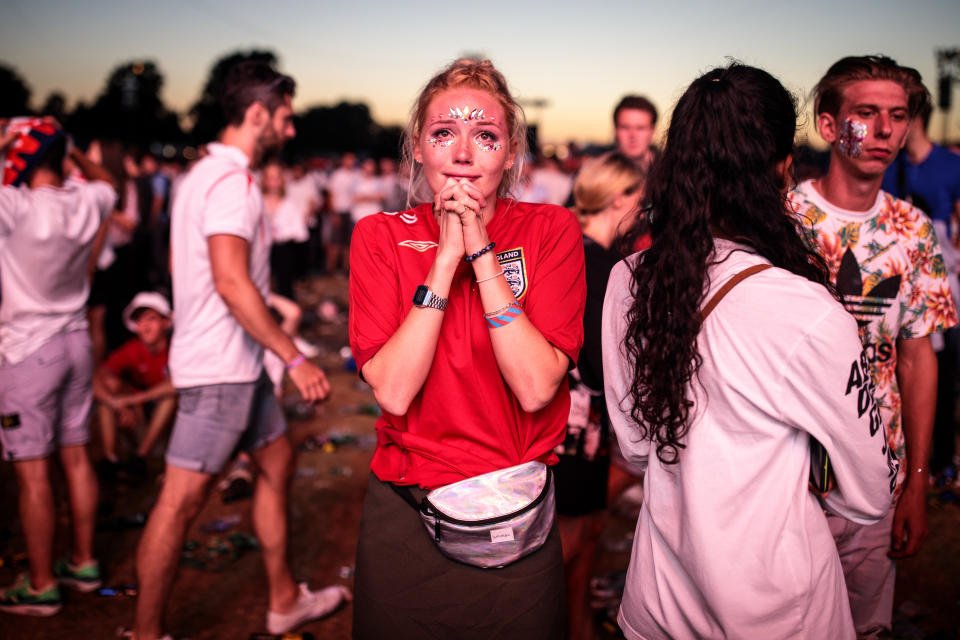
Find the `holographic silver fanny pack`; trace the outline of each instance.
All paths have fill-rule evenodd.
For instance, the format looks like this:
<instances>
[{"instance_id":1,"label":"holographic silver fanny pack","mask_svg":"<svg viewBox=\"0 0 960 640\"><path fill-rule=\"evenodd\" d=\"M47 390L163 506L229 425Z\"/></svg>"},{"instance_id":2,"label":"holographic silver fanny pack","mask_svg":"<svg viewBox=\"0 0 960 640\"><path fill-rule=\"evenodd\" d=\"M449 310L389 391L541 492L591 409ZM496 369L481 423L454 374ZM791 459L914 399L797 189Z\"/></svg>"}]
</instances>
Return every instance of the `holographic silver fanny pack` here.
<instances>
[{"instance_id":1,"label":"holographic silver fanny pack","mask_svg":"<svg viewBox=\"0 0 960 640\"><path fill-rule=\"evenodd\" d=\"M534 552L543 545L554 523L555 503L552 473L546 465L537 461L527 463L474 477L433 490L420 502L419 511L422 522L442 553L459 562L483 568L501 568Z\"/></svg>"}]
</instances>

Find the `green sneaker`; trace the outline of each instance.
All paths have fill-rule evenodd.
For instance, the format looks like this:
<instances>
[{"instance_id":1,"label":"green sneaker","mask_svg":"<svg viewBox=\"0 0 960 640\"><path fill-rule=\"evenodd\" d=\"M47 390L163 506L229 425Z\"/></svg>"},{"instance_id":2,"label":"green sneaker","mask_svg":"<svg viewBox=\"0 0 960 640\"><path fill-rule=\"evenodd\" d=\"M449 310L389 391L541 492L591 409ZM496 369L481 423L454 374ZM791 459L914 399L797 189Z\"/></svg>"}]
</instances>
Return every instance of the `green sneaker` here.
<instances>
[{"instance_id":1,"label":"green sneaker","mask_svg":"<svg viewBox=\"0 0 960 640\"><path fill-rule=\"evenodd\" d=\"M32 587L27 574L21 574L13 586L0 592L0 611L24 615L49 616L56 614L61 609L62 603L58 586L55 585L38 594L32 593Z\"/></svg>"},{"instance_id":2,"label":"green sneaker","mask_svg":"<svg viewBox=\"0 0 960 640\"><path fill-rule=\"evenodd\" d=\"M101 577L98 562L95 561L85 567L76 569L67 559L63 559L55 564L53 572L55 577L60 584L70 586L84 593L94 591L102 585Z\"/></svg>"}]
</instances>

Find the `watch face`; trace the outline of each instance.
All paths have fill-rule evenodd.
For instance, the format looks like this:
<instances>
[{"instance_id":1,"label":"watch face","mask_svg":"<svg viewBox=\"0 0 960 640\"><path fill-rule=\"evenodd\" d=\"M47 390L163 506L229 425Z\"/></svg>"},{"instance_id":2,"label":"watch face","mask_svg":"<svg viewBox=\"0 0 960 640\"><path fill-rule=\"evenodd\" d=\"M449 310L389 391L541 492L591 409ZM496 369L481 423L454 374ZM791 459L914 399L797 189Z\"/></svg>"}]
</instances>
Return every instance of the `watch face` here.
<instances>
[{"instance_id":1,"label":"watch face","mask_svg":"<svg viewBox=\"0 0 960 640\"><path fill-rule=\"evenodd\" d=\"M416 305L423 305L429 292L429 288L424 285L419 285L416 290L413 299L413 303Z\"/></svg>"}]
</instances>

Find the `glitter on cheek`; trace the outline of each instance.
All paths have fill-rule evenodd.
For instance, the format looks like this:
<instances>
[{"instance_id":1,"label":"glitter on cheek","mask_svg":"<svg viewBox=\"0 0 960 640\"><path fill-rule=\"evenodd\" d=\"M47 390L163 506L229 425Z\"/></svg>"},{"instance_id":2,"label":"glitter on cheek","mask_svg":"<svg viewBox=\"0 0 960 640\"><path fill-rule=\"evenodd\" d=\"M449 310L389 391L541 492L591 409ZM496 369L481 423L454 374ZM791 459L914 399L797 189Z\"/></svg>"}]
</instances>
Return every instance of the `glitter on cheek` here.
<instances>
[{"instance_id":1,"label":"glitter on cheek","mask_svg":"<svg viewBox=\"0 0 960 640\"><path fill-rule=\"evenodd\" d=\"M432 137L428 138L427 142L434 148L444 149L450 147L453 143L453 139L440 140L436 137Z\"/></svg>"},{"instance_id":2,"label":"glitter on cheek","mask_svg":"<svg viewBox=\"0 0 960 640\"><path fill-rule=\"evenodd\" d=\"M477 148L481 151L500 151L502 147L501 143L497 142L486 142L479 140L475 141Z\"/></svg>"},{"instance_id":3,"label":"glitter on cheek","mask_svg":"<svg viewBox=\"0 0 960 640\"><path fill-rule=\"evenodd\" d=\"M852 119L845 119L842 124L839 140L839 147L842 153L852 158L857 158L863 153L863 143L867 135L867 125L859 121Z\"/></svg>"}]
</instances>

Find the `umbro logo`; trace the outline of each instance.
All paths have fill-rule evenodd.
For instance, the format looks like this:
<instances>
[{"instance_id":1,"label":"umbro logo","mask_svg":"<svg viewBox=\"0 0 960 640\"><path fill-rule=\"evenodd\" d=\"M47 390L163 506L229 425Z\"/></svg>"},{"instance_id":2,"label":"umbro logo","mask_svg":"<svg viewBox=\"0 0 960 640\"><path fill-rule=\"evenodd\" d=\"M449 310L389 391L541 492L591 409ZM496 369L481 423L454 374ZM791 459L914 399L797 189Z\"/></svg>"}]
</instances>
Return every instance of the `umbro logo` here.
<instances>
[{"instance_id":1,"label":"umbro logo","mask_svg":"<svg viewBox=\"0 0 960 640\"><path fill-rule=\"evenodd\" d=\"M398 242L398 245L414 249L419 252L425 252L433 248L439 247L437 242L427 241L406 240Z\"/></svg>"},{"instance_id":2,"label":"umbro logo","mask_svg":"<svg viewBox=\"0 0 960 640\"><path fill-rule=\"evenodd\" d=\"M858 262L852 251L848 248L843 257L837 276L837 288L842 297L844 305L856 319L860 327L867 325L873 318L883 316L897 298L901 282L901 275L892 276L881 281L865 293L863 289L862 273Z\"/></svg>"}]
</instances>

